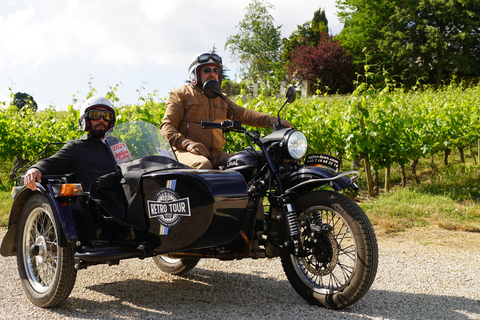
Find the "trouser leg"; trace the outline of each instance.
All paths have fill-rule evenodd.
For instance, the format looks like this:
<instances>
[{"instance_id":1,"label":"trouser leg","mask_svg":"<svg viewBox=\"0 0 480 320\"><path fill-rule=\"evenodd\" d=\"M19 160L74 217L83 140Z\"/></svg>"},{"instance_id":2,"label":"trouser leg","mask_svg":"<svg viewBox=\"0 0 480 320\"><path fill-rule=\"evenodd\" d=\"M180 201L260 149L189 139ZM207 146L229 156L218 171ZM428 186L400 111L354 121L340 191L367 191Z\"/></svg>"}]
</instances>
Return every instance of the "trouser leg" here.
<instances>
[{"instance_id":1,"label":"trouser leg","mask_svg":"<svg viewBox=\"0 0 480 320\"><path fill-rule=\"evenodd\" d=\"M211 159L200 155L196 155L185 150L175 150L176 155L178 159L181 163L189 166L195 169L208 169L217 168L220 163L224 160L232 156L232 154L227 153L220 151L212 152L212 156Z\"/></svg>"},{"instance_id":2,"label":"trouser leg","mask_svg":"<svg viewBox=\"0 0 480 320\"><path fill-rule=\"evenodd\" d=\"M179 162L183 164L187 165L195 169L212 169L212 165L209 159L205 157L200 155L196 155L185 150L176 150L175 152Z\"/></svg>"}]
</instances>

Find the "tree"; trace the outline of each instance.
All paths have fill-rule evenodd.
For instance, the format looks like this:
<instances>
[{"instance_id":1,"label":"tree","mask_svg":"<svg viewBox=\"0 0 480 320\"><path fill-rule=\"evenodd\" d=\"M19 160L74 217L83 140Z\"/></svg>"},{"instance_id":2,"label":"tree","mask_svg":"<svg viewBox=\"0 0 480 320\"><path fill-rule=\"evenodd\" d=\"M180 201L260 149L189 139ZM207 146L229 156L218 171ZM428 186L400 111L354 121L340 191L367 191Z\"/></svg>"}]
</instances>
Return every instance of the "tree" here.
<instances>
[{"instance_id":1,"label":"tree","mask_svg":"<svg viewBox=\"0 0 480 320\"><path fill-rule=\"evenodd\" d=\"M420 79L424 79L428 83L441 84L446 75L480 76L479 58L480 48L480 3L476 0L380 0L376 1L362 0L337 0L340 20L344 23L344 27L338 38L349 54L358 70L365 64L377 65L388 71L390 76L398 77L399 81L408 86L414 85ZM370 60L365 63L366 51Z\"/></svg>"},{"instance_id":2,"label":"tree","mask_svg":"<svg viewBox=\"0 0 480 320\"><path fill-rule=\"evenodd\" d=\"M289 38L283 38L282 43L283 47L282 60L284 63L288 63L294 50L298 47L304 45L317 46L320 40L321 34L328 33L328 21L324 10L319 9L314 12L314 16L312 20L308 21L301 25L297 25L297 30L292 33Z\"/></svg>"},{"instance_id":3,"label":"tree","mask_svg":"<svg viewBox=\"0 0 480 320\"><path fill-rule=\"evenodd\" d=\"M241 64L241 76L243 80L249 80L255 82L263 81L272 84L279 81L275 76L275 71L280 61L281 47L280 26L276 28L273 24L274 18L269 14L269 10L275 7L265 0L253 0L245 9L246 12L243 20L236 26L238 33L227 38L225 49L229 48L233 58Z\"/></svg>"},{"instance_id":4,"label":"tree","mask_svg":"<svg viewBox=\"0 0 480 320\"><path fill-rule=\"evenodd\" d=\"M387 19L394 13L395 0L380 0L376 1L364 0L337 0L338 16L340 21L344 23L344 26L337 38L350 56L352 56L354 65L358 66L362 66L365 61L364 49L367 48L371 61L376 62L378 53L376 41L384 36L381 31Z\"/></svg>"},{"instance_id":5,"label":"tree","mask_svg":"<svg viewBox=\"0 0 480 320\"><path fill-rule=\"evenodd\" d=\"M479 60L480 48L480 3L476 0L426 0L420 1L408 0L401 6L396 6L386 25L382 30L384 36L377 42L381 53L385 56L390 55L392 69L395 74L400 74L405 83L414 83L420 77L437 86L441 85L445 75L467 75L480 76Z\"/></svg>"},{"instance_id":6,"label":"tree","mask_svg":"<svg viewBox=\"0 0 480 320\"><path fill-rule=\"evenodd\" d=\"M27 107L33 110L33 111L37 111L38 107L38 106L33 97L26 93L18 92L13 96L13 99L11 105L17 106L18 110L24 109L22 108Z\"/></svg>"},{"instance_id":7,"label":"tree","mask_svg":"<svg viewBox=\"0 0 480 320\"><path fill-rule=\"evenodd\" d=\"M318 90L322 92L346 93L351 91L354 77L353 67L350 59L347 55L345 49L340 46L339 43L326 33L320 36L318 45L313 47L309 45L300 46L295 49L291 57L291 62L288 66L288 74L290 78L294 78L300 80L311 80L312 90Z\"/></svg>"}]
</instances>

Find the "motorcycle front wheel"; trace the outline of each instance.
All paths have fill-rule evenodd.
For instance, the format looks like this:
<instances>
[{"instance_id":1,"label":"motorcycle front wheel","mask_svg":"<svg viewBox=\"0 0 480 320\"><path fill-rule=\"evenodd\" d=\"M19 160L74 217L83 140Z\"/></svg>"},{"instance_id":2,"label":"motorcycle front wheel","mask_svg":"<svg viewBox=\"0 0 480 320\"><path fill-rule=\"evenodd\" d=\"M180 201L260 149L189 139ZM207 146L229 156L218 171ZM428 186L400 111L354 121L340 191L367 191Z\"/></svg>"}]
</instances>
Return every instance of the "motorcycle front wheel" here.
<instances>
[{"instance_id":1,"label":"motorcycle front wheel","mask_svg":"<svg viewBox=\"0 0 480 320\"><path fill-rule=\"evenodd\" d=\"M74 255L73 248L63 248L59 246L59 231L56 226L55 219L50 205L46 198L39 194L35 194L29 198L23 208L18 228L16 244L18 269L22 285L29 299L36 305L42 307L53 307L67 299L73 288L76 280L77 271L74 267Z\"/></svg>"},{"instance_id":2,"label":"motorcycle front wheel","mask_svg":"<svg viewBox=\"0 0 480 320\"><path fill-rule=\"evenodd\" d=\"M301 239L305 249L312 249L313 253L305 257L299 257L282 250L281 256L282 266L289 281L298 294L310 303L331 309L341 309L353 304L363 297L370 288L375 278L378 264L378 247L374 231L368 218L361 208L351 199L341 194L332 191L323 190L307 193L294 203L300 225ZM317 232L321 226L328 231Z\"/></svg>"},{"instance_id":3,"label":"motorcycle front wheel","mask_svg":"<svg viewBox=\"0 0 480 320\"><path fill-rule=\"evenodd\" d=\"M176 259L168 257L163 255L152 257L156 265L164 272L169 274L178 275L182 275L193 269L198 263L200 259Z\"/></svg>"}]
</instances>

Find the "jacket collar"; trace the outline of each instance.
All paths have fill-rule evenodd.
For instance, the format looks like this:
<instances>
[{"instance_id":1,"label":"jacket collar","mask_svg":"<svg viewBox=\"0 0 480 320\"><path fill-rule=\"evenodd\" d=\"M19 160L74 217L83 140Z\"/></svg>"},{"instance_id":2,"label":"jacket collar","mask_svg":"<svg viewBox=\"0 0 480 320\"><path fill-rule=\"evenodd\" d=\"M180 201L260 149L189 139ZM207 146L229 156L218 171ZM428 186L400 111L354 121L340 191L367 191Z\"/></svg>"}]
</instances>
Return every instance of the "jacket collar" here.
<instances>
[{"instance_id":1,"label":"jacket collar","mask_svg":"<svg viewBox=\"0 0 480 320\"><path fill-rule=\"evenodd\" d=\"M79 140L83 140L98 141L103 143L102 139L99 139L91 137L87 132L86 134L85 134L79 138L77 139Z\"/></svg>"}]
</instances>

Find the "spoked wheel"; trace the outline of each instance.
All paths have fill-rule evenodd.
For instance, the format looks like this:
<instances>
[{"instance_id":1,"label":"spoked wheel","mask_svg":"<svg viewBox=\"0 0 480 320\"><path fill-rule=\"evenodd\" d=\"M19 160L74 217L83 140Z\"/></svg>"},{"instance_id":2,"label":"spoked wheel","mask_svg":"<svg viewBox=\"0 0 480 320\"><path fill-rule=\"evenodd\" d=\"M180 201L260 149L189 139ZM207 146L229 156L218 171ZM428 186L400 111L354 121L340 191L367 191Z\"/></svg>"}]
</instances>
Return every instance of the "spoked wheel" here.
<instances>
[{"instance_id":1,"label":"spoked wheel","mask_svg":"<svg viewBox=\"0 0 480 320\"><path fill-rule=\"evenodd\" d=\"M63 248L58 245L59 231L56 227L55 218L47 199L38 193L29 198L23 209L17 235L17 261L21 282L28 297L35 305L42 307L52 307L61 303L68 297L72 290L76 280L77 271L74 266L73 248Z\"/></svg>"},{"instance_id":2,"label":"spoked wheel","mask_svg":"<svg viewBox=\"0 0 480 320\"><path fill-rule=\"evenodd\" d=\"M177 259L171 258L167 256L160 255L158 256L152 257L156 265L164 272L170 274L177 275L181 275L186 273L194 268L198 263L200 259Z\"/></svg>"},{"instance_id":3,"label":"spoked wheel","mask_svg":"<svg viewBox=\"0 0 480 320\"><path fill-rule=\"evenodd\" d=\"M295 204L301 231L301 237L304 248L311 251L310 255L303 257L293 256L283 250L281 257L283 268L290 283L299 294L310 303L333 309L339 309L349 306L361 299L370 288L375 278L378 264L378 249L375 234L368 218L361 208L352 200L338 193L323 190L309 193L301 197Z\"/></svg>"}]
</instances>

